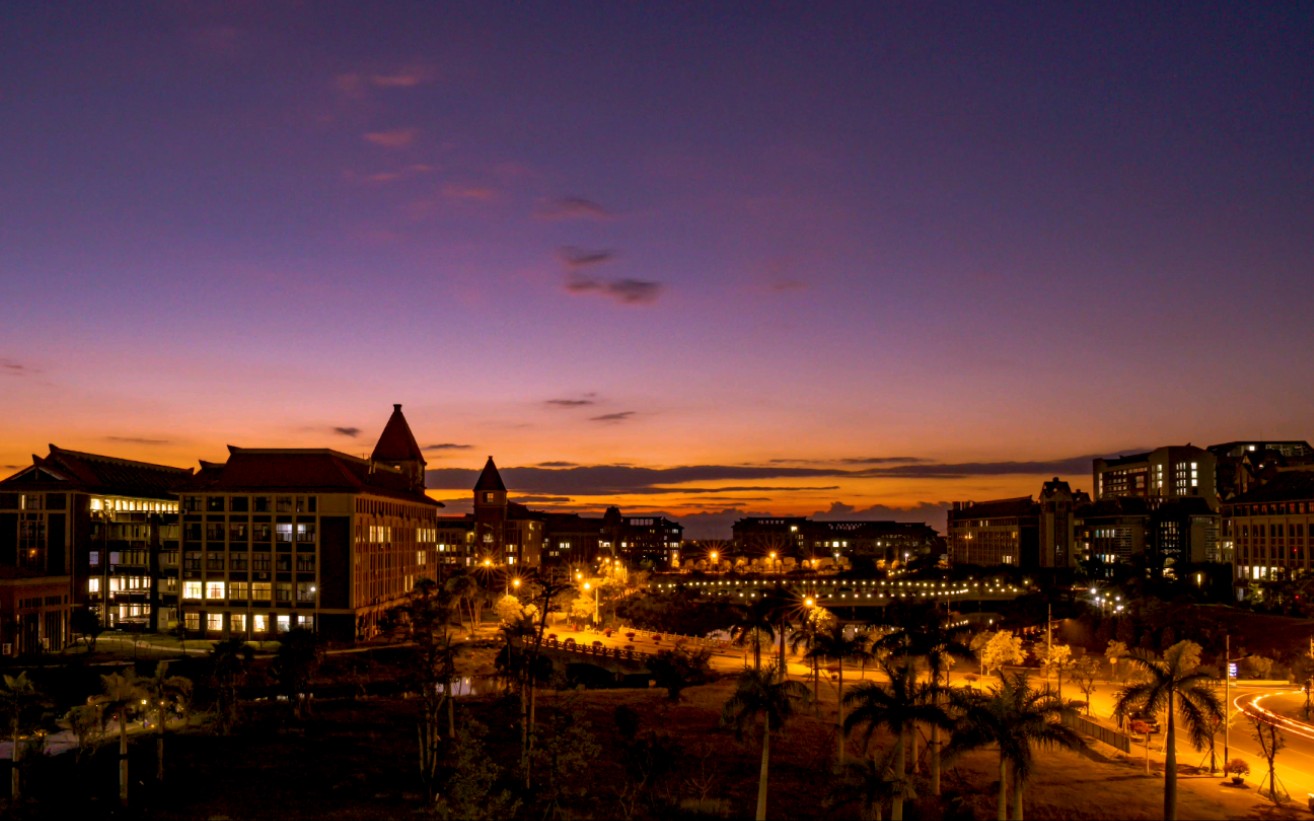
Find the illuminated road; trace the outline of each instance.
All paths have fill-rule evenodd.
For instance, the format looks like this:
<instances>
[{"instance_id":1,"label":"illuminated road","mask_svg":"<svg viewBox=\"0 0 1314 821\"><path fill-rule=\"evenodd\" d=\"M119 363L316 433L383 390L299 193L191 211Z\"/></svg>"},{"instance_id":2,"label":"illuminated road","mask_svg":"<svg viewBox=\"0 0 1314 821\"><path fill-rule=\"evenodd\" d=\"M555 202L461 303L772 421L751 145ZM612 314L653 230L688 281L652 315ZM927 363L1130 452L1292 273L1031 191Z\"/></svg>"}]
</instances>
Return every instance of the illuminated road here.
<instances>
[{"instance_id":1,"label":"illuminated road","mask_svg":"<svg viewBox=\"0 0 1314 821\"><path fill-rule=\"evenodd\" d=\"M1251 764L1252 772L1248 781L1257 785L1265 776L1267 766L1259 752L1259 744L1254 737L1254 718L1276 725L1281 729L1286 743L1279 751L1275 760L1279 786L1284 786L1298 804L1304 804L1308 795L1314 792L1314 726L1285 716L1303 711L1304 694L1298 690L1265 688L1261 690L1232 694L1235 712L1232 724L1233 754L1242 753Z\"/></svg>"}]
</instances>

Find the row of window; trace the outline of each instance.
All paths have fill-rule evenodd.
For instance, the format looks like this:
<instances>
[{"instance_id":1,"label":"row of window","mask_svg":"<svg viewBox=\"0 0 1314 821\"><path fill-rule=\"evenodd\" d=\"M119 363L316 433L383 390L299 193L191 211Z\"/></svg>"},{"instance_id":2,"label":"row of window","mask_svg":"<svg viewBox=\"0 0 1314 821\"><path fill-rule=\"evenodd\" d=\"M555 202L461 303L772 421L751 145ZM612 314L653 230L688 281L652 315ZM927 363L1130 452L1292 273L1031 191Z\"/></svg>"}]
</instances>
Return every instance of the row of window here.
<instances>
[{"instance_id":1,"label":"row of window","mask_svg":"<svg viewBox=\"0 0 1314 821\"><path fill-rule=\"evenodd\" d=\"M185 513L209 512L262 513L313 513L317 511L317 497L313 496L183 496L182 501L182 508Z\"/></svg>"},{"instance_id":2,"label":"row of window","mask_svg":"<svg viewBox=\"0 0 1314 821\"><path fill-rule=\"evenodd\" d=\"M245 521L233 521L229 522L210 522L203 525L199 522L185 523L184 532L185 539L189 541L200 541L203 532L207 542L214 543L228 541L234 543L244 543L248 542L265 543L276 541L280 543L313 543L316 539L316 525L314 521L293 523L289 522L270 523L266 522L257 522L249 524Z\"/></svg>"},{"instance_id":3,"label":"row of window","mask_svg":"<svg viewBox=\"0 0 1314 821\"><path fill-rule=\"evenodd\" d=\"M221 632L225 630L224 621L227 614L232 633L243 633L247 631L248 613L205 613L203 622L201 613L195 612L185 612L183 618L184 628L190 631L200 631L203 623L208 632ZM310 630L314 629L314 616L303 614L249 614L252 633L269 633L272 626L276 632L288 632L295 626Z\"/></svg>"},{"instance_id":4,"label":"row of window","mask_svg":"<svg viewBox=\"0 0 1314 821\"><path fill-rule=\"evenodd\" d=\"M313 582L284 582L204 581L184 581L181 597L185 600L199 600L262 601L291 602L295 591L295 601L299 603L315 603L317 588Z\"/></svg>"}]
</instances>

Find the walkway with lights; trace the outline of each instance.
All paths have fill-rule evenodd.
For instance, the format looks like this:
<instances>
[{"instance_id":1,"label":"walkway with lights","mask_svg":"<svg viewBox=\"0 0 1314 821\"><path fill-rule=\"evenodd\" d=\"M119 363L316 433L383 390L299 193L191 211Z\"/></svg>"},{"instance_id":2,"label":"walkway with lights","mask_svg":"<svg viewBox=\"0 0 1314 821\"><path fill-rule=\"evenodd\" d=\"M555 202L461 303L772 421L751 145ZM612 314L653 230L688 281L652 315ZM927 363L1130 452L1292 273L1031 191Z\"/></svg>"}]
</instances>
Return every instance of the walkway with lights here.
<instances>
[{"instance_id":1,"label":"walkway with lights","mask_svg":"<svg viewBox=\"0 0 1314 821\"><path fill-rule=\"evenodd\" d=\"M748 579L706 579L673 581L662 579L650 583L650 589L657 591L682 589L697 590L710 594L741 599L754 599L784 591L801 599L809 597L826 606L885 606L896 600L926 600L997 601L1010 600L1024 593L1026 589L1010 584L986 581L908 581L839 578L794 579L768 577Z\"/></svg>"}]
</instances>

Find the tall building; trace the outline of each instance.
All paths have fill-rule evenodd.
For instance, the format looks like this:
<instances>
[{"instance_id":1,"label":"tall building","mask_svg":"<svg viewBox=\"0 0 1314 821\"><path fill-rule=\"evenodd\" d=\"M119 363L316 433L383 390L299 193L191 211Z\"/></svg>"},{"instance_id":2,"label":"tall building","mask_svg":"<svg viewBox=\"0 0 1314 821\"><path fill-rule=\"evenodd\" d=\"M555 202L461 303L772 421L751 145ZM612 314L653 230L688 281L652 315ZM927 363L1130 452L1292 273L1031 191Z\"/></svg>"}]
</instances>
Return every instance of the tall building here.
<instances>
[{"instance_id":1,"label":"tall building","mask_svg":"<svg viewBox=\"0 0 1314 821\"><path fill-rule=\"evenodd\" d=\"M1307 441L1299 440L1268 441L1264 440L1241 440L1210 446L1206 449L1216 457L1216 488L1218 499L1229 500L1261 484L1282 469L1294 467L1314 465L1314 450Z\"/></svg>"},{"instance_id":2,"label":"tall building","mask_svg":"<svg viewBox=\"0 0 1314 821\"><path fill-rule=\"evenodd\" d=\"M1312 572L1314 566L1314 469L1280 471L1269 481L1224 503L1222 507L1222 539L1225 553L1230 549L1237 581L1261 581L1287 579Z\"/></svg>"},{"instance_id":3,"label":"tall building","mask_svg":"<svg viewBox=\"0 0 1314 821\"><path fill-rule=\"evenodd\" d=\"M537 567L540 563L544 542L544 528L542 519L522 505L509 502L506 487L494 462L490 455L474 487L473 526L473 546L476 562L488 561L508 567Z\"/></svg>"},{"instance_id":4,"label":"tall building","mask_svg":"<svg viewBox=\"0 0 1314 821\"><path fill-rule=\"evenodd\" d=\"M70 608L89 608L106 627L168 628L172 612L167 580L176 578L179 535L177 489L192 477L191 470L64 449L50 444L47 457L33 456L33 464L0 482L0 568L9 568L7 584L35 585L34 579L46 579L43 593L18 595L14 600L25 607L19 621L37 615L46 647L62 647Z\"/></svg>"},{"instance_id":5,"label":"tall building","mask_svg":"<svg viewBox=\"0 0 1314 821\"><path fill-rule=\"evenodd\" d=\"M1099 500L1132 496L1146 499L1151 508L1167 499L1200 496L1212 507L1217 507L1217 495L1215 482L1215 458L1214 453L1189 445L1169 446L1113 459L1093 459L1094 499Z\"/></svg>"},{"instance_id":6,"label":"tall building","mask_svg":"<svg viewBox=\"0 0 1314 821\"><path fill-rule=\"evenodd\" d=\"M424 495L422 456L398 405L374 450L383 460L363 459L328 449L250 449L230 446L226 463L208 463L181 489L182 513L181 576L175 591L182 624L189 630L211 636L261 637L296 627L314 628L333 639L350 640L372 636L385 612L403 602L418 578L437 573L438 503Z\"/></svg>"},{"instance_id":7,"label":"tall building","mask_svg":"<svg viewBox=\"0 0 1314 821\"><path fill-rule=\"evenodd\" d=\"M943 552L943 541L934 530L924 523L904 523L882 520L815 520L805 517L746 517L735 522L732 528L735 549L741 553L760 556L775 552L782 558L791 557L800 560L861 557L883 562L904 561L927 554L938 555Z\"/></svg>"},{"instance_id":8,"label":"tall building","mask_svg":"<svg viewBox=\"0 0 1314 821\"><path fill-rule=\"evenodd\" d=\"M955 564L991 565L1008 565L1016 567L1036 567L1039 563L1039 507L1031 496L978 502L953 502L947 518L947 526L951 561Z\"/></svg>"}]
</instances>

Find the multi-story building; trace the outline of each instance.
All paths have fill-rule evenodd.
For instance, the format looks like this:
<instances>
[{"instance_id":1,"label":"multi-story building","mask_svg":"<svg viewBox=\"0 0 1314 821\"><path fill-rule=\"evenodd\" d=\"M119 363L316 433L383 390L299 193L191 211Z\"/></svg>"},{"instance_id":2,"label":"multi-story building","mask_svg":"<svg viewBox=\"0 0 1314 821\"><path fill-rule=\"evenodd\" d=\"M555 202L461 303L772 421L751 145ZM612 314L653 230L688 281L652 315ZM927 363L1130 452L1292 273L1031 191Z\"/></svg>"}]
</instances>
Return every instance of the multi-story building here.
<instances>
[{"instance_id":1,"label":"multi-story building","mask_svg":"<svg viewBox=\"0 0 1314 821\"><path fill-rule=\"evenodd\" d=\"M1039 507L1031 496L980 502L953 502L947 518L948 537L951 561L956 564L993 565L1005 565L1035 567L1039 562Z\"/></svg>"},{"instance_id":2,"label":"multi-story building","mask_svg":"<svg viewBox=\"0 0 1314 821\"><path fill-rule=\"evenodd\" d=\"M1230 548L1236 579L1246 581L1280 580L1311 572L1312 566L1311 552L1314 544L1314 469L1280 471L1269 481L1224 503L1222 507L1222 540L1225 552Z\"/></svg>"},{"instance_id":3,"label":"multi-story building","mask_svg":"<svg viewBox=\"0 0 1314 821\"><path fill-rule=\"evenodd\" d=\"M1217 507L1214 453L1189 445L1169 446L1113 459L1097 459L1093 460L1094 498L1100 500L1130 496L1146 498L1151 508L1167 499L1200 496L1212 507Z\"/></svg>"},{"instance_id":4,"label":"multi-story building","mask_svg":"<svg viewBox=\"0 0 1314 821\"><path fill-rule=\"evenodd\" d=\"M665 517L652 515L626 516L614 505L606 510L602 519L598 549L637 565L662 570L678 567L679 562L679 551L683 542L683 526Z\"/></svg>"},{"instance_id":5,"label":"multi-story building","mask_svg":"<svg viewBox=\"0 0 1314 821\"><path fill-rule=\"evenodd\" d=\"M944 542L933 529L923 523L903 523L885 520L815 520L805 517L748 517L734 522L732 531L735 549L742 554L761 556L776 552L780 558L789 557L799 560L868 558L879 562L906 562L913 558L929 554L940 555L944 550Z\"/></svg>"},{"instance_id":6,"label":"multi-story building","mask_svg":"<svg viewBox=\"0 0 1314 821\"><path fill-rule=\"evenodd\" d=\"M1314 465L1314 450L1307 441L1299 440L1269 441L1265 440L1242 440L1210 446L1206 449L1216 457L1215 481L1218 500L1229 500L1262 483L1284 468Z\"/></svg>"},{"instance_id":7,"label":"multi-story building","mask_svg":"<svg viewBox=\"0 0 1314 821\"><path fill-rule=\"evenodd\" d=\"M191 470L63 449L51 444L47 457L33 457L33 464L0 483L0 567L12 568L13 583L35 584L34 579L61 580L44 583L48 589L39 596L24 594L14 600L30 604L38 598L44 603L38 617L47 647L62 646L70 608L86 608L96 614L103 626L167 629L172 619L171 579L176 580L179 535L177 489L193 475Z\"/></svg>"},{"instance_id":8,"label":"multi-story building","mask_svg":"<svg viewBox=\"0 0 1314 821\"><path fill-rule=\"evenodd\" d=\"M176 592L184 628L210 636L260 637L298 627L313 628L334 639L352 640L373 635L385 612L403 602L418 578L437 574L438 503L424 494L424 459L397 404L370 460L326 449L250 449L230 446L226 463L207 463L181 491L182 509L181 575Z\"/></svg>"}]
</instances>

